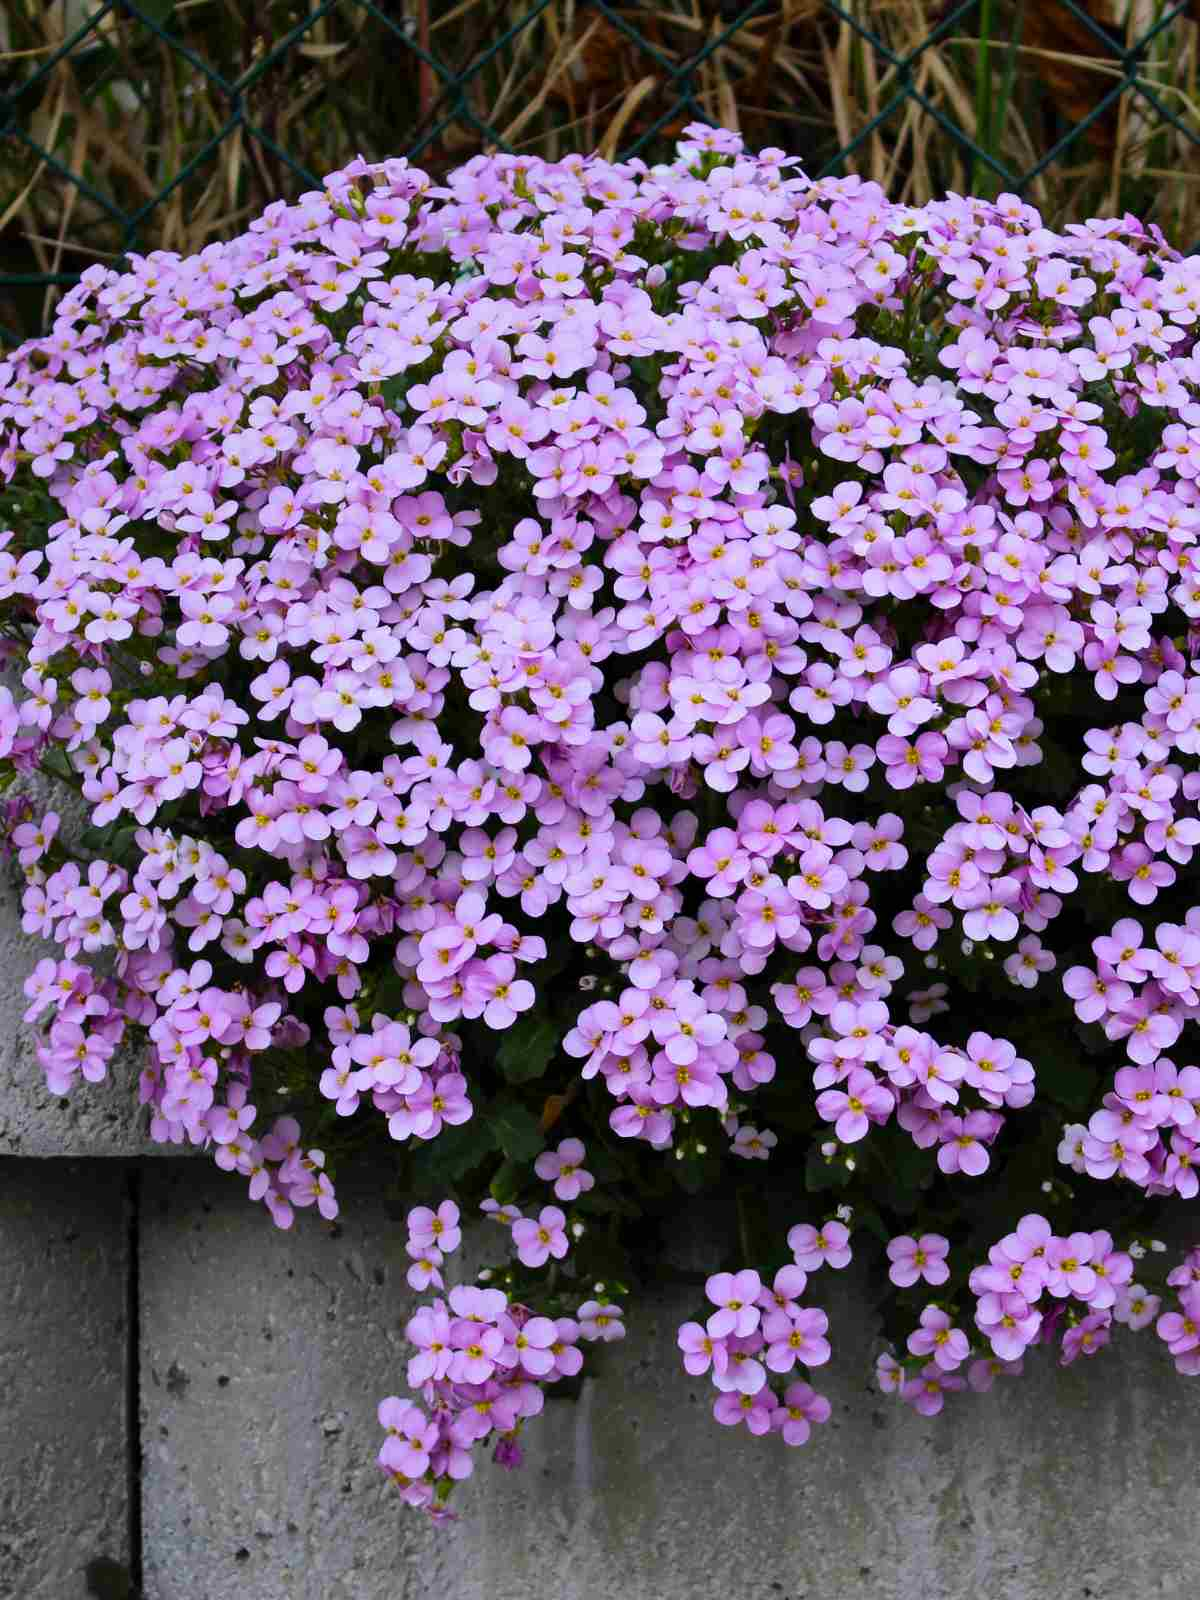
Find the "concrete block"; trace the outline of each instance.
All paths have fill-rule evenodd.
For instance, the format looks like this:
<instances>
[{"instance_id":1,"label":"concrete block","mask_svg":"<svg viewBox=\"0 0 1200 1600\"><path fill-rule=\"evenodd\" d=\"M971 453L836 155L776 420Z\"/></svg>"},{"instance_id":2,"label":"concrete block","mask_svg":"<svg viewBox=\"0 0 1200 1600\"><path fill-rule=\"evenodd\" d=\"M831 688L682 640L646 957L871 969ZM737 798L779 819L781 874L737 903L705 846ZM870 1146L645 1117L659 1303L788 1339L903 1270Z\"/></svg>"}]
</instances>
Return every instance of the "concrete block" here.
<instances>
[{"instance_id":1,"label":"concrete block","mask_svg":"<svg viewBox=\"0 0 1200 1600\"><path fill-rule=\"evenodd\" d=\"M300 1212L290 1233L276 1231L263 1209L245 1200L245 1180L198 1163L151 1163L144 1174L141 1279L144 1558L146 1600L385 1600L400 1595L407 1570L421 1570L432 1530L403 1515L373 1460L382 1438L374 1413L379 1398L403 1386L403 1324L415 1300L405 1283L404 1225L389 1219L371 1190L338 1184L344 1215L335 1226Z\"/></svg>"},{"instance_id":2,"label":"concrete block","mask_svg":"<svg viewBox=\"0 0 1200 1600\"><path fill-rule=\"evenodd\" d=\"M869 1342L853 1330L866 1309L860 1285L840 1282L828 1302L836 1357L814 1380L835 1404L833 1418L800 1450L718 1426L710 1416L711 1390L679 1371L673 1337L687 1305L664 1296L610 1364L607 1380L586 1384L578 1406L551 1405L531 1439L527 1468L511 1475L493 1472L464 1496L464 1517L433 1550L432 1564L408 1577L404 1600L432 1593L453 1600L643 1600L737 1595L740 1600L1010 1600L1120 1600L1182 1600L1195 1594L1194 1541L1187 1532L1195 1509L1194 1444L1200 1420L1200 1384L1176 1377L1150 1336L1065 1372L1034 1361L1028 1376L982 1396L958 1395L940 1418L925 1420L876 1393L864 1381Z\"/></svg>"},{"instance_id":3,"label":"concrete block","mask_svg":"<svg viewBox=\"0 0 1200 1600\"><path fill-rule=\"evenodd\" d=\"M19 868L10 859L0 863L0 1056L0 1155L95 1157L180 1154L179 1147L154 1145L145 1134L145 1114L137 1101L137 1079L140 1068L140 1045L119 1050L108 1077L99 1084L79 1083L68 1097L50 1095L35 1051L36 1027L21 1020L28 1003L21 988L26 977L43 957L60 955L57 946L25 934L21 927ZM64 808L57 790L53 796L38 795L47 807Z\"/></svg>"},{"instance_id":4,"label":"concrete block","mask_svg":"<svg viewBox=\"0 0 1200 1600\"><path fill-rule=\"evenodd\" d=\"M1047 1598L1181 1600L1194 1594L1195 1443L1200 1425L1200 1383L1177 1377L1153 1333L1120 1337L1109 1351L1065 1371L1033 1358L1030 1375L983 1396L954 1395L943 1417L927 1421L876 1393L866 1380L872 1351L864 1286L851 1273L827 1275L835 1358L816 1385L834 1401L834 1419L800 1450L719 1427L710 1416L711 1390L680 1371L674 1332L694 1306L676 1290L653 1295L632 1319L629 1339L604 1351L605 1377L585 1383L579 1401L554 1400L527 1429L528 1465L512 1475L487 1465L461 1492L461 1521L439 1531L418 1521L376 1481L376 1399L404 1387L401 1325L413 1298L404 1285L403 1230L370 1194L344 1189L339 1236L301 1216L291 1236L274 1236L232 1181L163 1164L148 1172L142 1275L147 1600L425 1600L689 1600L736 1593L740 1600L1043 1600Z\"/></svg>"},{"instance_id":5,"label":"concrete block","mask_svg":"<svg viewBox=\"0 0 1200 1600\"><path fill-rule=\"evenodd\" d=\"M126 1171L115 1163L5 1159L0 1159L0 1528L0 1600L85 1600L85 1567L100 1557L122 1566L127 1563L129 1465L126 1439L127 1265Z\"/></svg>"}]
</instances>

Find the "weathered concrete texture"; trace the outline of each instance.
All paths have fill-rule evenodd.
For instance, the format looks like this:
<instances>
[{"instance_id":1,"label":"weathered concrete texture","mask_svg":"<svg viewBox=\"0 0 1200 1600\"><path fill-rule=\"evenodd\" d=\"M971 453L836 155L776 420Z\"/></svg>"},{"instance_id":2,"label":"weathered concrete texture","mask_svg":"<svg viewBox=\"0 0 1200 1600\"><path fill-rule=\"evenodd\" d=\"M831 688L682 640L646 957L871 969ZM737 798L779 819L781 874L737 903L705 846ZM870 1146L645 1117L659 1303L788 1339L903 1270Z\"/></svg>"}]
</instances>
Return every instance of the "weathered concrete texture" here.
<instances>
[{"instance_id":1,"label":"weathered concrete texture","mask_svg":"<svg viewBox=\"0 0 1200 1600\"><path fill-rule=\"evenodd\" d=\"M67 1097L56 1096L47 1091L43 1069L36 1056L33 1029L19 1020L25 1003L17 983L6 975L19 972L22 978L45 952L34 949L32 956L14 954L8 920L0 906L0 971L7 976L0 988L0 1156L83 1157L178 1156L189 1153L187 1147L155 1144L144 1131L145 1115L137 1100L138 1059L132 1047L120 1050L106 1079L98 1084L79 1082Z\"/></svg>"},{"instance_id":2,"label":"weathered concrete texture","mask_svg":"<svg viewBox=\"0 0 1200 1600\"><path fill-rule=\"evenodd\" d=\"M244 1179L196 1164L156 1163L145 1171L142 1216L142 1389L145 1594L148 1600L381 1600L401 1594L406 1572L424 1570L427 1558L418 1554L432 1531L403 1516L374 1461L382 1437L374 1413L380 1397L403 1388L403 1324L415 1299L405 1284L404 1222L389 1220L372 1194L339 1185L344 1220L332 1227L311 1212L299 1213L289 1234L276 1231L262 1207L247 1202Z\"/></svg>"},{"instance_id":3,"label":"weathered concrete texture","mask_svg":"<svg viewBox=\"0 0 1200 1600\"><path fill-rule=\"evenodd\" d=\"M35 1049L38 1028L21 1020L28 1003L21 985L41 958L61 954L56 946L25 934L21 929L20 868L7 859L0 864L0 1146L0 1155L57 1156L129 1156L143 1154L181 1154L179 1147L154 1145L145 1134L145 1116L137 1102L138 1050L131 1047L119 1051L107 1079L98 1084L79 1083L68 1097L50 1095ZM62 806L58 793L44 802Z\"/></svg>"},{"instance_id":4,"label":"weathered concrete texture","mask_svg":"<svg viewBox=\"0 0 1200 1600\"><path fill-rule=\"evenodd\" d=\"M0 1155L111 1157L187 1153L178 1146L153 1144L146 1132L146 1115L136 1099L142 1047L131 1043L119 1050L105 1081L95 1085L80 1081L66 1098L49 1094L35 1048L39 1027L22 1021L27 1004L22 984L41 958L60 956L60 947L24 933L21 926L22 869L12 857L0 862L0 1066ZM20 788L31 797L38 817L52 809L60 815L60 833L67 840L77 836L87 820L87 807L79 796L41 773L22 778ZM17 692L18 686L11 673L0 678Z\"/></svg>"},{"instance_id":5,"label":"weathered concrete texture","mask_svg":"<svg viewBox=\"0 0 1200 1600\"><path fill-rule=\"evenodd\" d=\"M864 1295L848 1274L828 1275L836 1362L817 1377L835 1404L834 1419L802 1450L718 1427L709 1414L710 1389L680 1373L674 1331L694 1309L685 1293L652 1299L625 1344L605 1349L603 1379L586 1383L579 1402L555 1401L529 1426L527 1467L511 1475L487 1465L461 1492L462 1521L435 1531L398 1505L374 1472L376 1398L403 1385L399 1325L413 1298L403 1283L402 1229L368 1198L346 1194L340 1238L300 1217L291 1237L272 1237L234 1183L155 1167L147 1179L143 1309L147 1600L351 1600L680 1600L731 1594L750 1600L1144 1600L1180 1600L1195 1593L1195 1448L1200 1426L1200 1383L1176 1377L1153 1334L1120 1337L1113 1350L1064 1372L1035 1359L1030 1376L980 1396L953 1396L943 1417L926 1422L867 1387L871 1348Z\"/></svg>"},{"instance_id":6,"label":"weathered concrete texture","mask_svg":"<svg viewBox=\"0 0 1200 1600\"><path fill-rule=\"evenodd\" d=\"M100 1557L122 1564L127 1561L126 1342L127 1229L124 1170L115 1163L19 1160L0 1158L0 1596L5 1600L83 1600L85 1566Z\"/></svg>"},{"instance_id":7,"label":"weathered concrete texture","mask_svg":"<svg viewBox=\"0 0 1200 1600\"><path fill-rule=\"evenodd\" d=\"M422 1572L409 1577L404 1600L435 1593L451 1600L629 1600L737 1596L742 1600L923 1600L1180 1600L1195 1595L1195 1443L1200 1417L1200 1385L1171 1376L1151 1336L1066 1373L1032 1362L1030 1376L984 1396L956 1395L942 1417L927 1421L879 1396L864 1384L868 1342L854 1332L864 1301L841 1284L829 1303L837 1357L815 1380L834 1403L834 1418L801 1450L717 1426L710 1416L711 1391L679 1373L673 1337L686 1305L664 1308L626 1343L617 1381L588 1384L579 1407L549 1407L522 1474L490 1476L464 1496L464 1516Z\"/></svg>"}]
</instances>

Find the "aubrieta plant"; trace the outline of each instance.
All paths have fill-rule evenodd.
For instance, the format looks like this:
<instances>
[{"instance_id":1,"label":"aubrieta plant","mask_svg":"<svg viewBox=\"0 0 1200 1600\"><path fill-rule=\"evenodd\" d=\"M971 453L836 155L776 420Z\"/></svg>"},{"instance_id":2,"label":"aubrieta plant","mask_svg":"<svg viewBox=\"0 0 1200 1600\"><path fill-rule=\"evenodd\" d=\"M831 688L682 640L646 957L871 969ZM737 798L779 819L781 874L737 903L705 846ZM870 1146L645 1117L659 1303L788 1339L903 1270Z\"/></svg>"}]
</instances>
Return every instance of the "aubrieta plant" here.
<instances>
[{"instance_id":1,"label":"aubrieta plant","mask_svg":"<svg viewBox=\"0 0 1200 1600\"><path fill-rule=\"evenodd\" d=\"M858 1255L887 1285L878 1381L926 1415L1049 1343L1065 1363L1102 1349L1117 1325L1154 1328L1181 1373L1200 1373L1200 1250L1157 1262L1162 1202L1198 1193L1200 912L1189 891L1200 793L1200 264L1130 217L1050 230L1015 196L902 207L857 178L808 179L792 159L697 125L669 164L479 157L438 185L402 160L355 164L226 244L89 271L60 304L52 332L0 363L0 605L11 689L0 694L7 838L24 874L23 927L58 946L25 983L51 1090L103 1079L125 1041L137 1043L151 1137L205 1147L286 1228L298 1206L335 1216L334 1169L368 1146L386 1149L409 1212L411 1398L383 1401L381 1463L408 1502L440 1514L481 1445L515 1466L524 1425L667 1276L660 1231L680 1211L731 1217L678 1340L687 1372L711 1375L716 1420L802 1444L830 1406L808 1383L838 1340L812 1290ZM446 1282L466 1207L486 1212L512 1248L469 1282ZM73 812L45 810L47 776L78 792Z\"/></svg>"}]
</instances>

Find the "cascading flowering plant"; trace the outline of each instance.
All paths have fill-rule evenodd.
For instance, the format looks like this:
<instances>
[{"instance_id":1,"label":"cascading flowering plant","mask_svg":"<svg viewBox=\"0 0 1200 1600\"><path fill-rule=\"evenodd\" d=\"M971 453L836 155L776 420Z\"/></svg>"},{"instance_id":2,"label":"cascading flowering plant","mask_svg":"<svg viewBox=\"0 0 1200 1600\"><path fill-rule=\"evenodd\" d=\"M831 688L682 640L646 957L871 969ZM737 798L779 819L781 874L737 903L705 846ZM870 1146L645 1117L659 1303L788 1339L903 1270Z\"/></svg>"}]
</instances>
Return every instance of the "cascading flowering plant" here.
<instances>
[{"instance_id":1,"label":"cascading flowering plant","mask_svg":"<svg viewBox=\"0 0 1200 1600\"><path fill-rule=\"evenodd\" d=\"M1189 891L1200 791L1200 264L1130 217L1051 230L1017 197L899 206L858 178L812 180L778 150L746 155L734 133L691 127L669 163L477 158L438 185L405 161L359 162L189 260L163 253L88 272L59 305L53 330L0 363L0 608L11 686L0 692L6 838L24 876L23 927L57 945L25 983L51 1090L104 1079L124 1040L142 1043L139 1091L154 1139L205 1146L287 1228L297 1206L337 1213L330 1170L356 1146L379 1140L408 1194L480 1204L508 1234L512 1259L449 1289L441 1273L461 1231L456 1201L410 1213L411 1286L435 1297L408 1322L414 1401L385 1400L382 1463L408 1500L440 1514L481 1441L511 1466L547 1386L581 1370L582 1344L621 1336L620 1297L661 1273L656 1226L707 1188L737 1210L737 1254L716 1243L703 1314L678 1334L686 1370L713 1376L716 1418L801 1444L830 1407L798 1374L829 1359L828 1314L806 1300L814 1272L873 1256L892 1283L878 1379L927 1415L1051 1341L1066 1362L1102 1348L1116 1324L1154 1327L1182 1373L1200 1371L1200 1250L1158 1271L1151 1233L1162 1202L1198 1192L1200 912ZM68 822L19 781L38 772L79 791Z\"/></svg>"}]
</instances>

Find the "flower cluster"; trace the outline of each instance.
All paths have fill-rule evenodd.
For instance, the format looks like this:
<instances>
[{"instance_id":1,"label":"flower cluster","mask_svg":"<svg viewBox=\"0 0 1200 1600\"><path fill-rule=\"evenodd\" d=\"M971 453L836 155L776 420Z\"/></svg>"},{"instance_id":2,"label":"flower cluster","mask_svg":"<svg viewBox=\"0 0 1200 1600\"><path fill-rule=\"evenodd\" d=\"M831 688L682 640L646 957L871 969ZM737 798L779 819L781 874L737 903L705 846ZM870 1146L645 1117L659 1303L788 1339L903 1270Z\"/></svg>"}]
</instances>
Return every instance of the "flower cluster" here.
<instances>
[{"instance_id":1,"label":"flower cluster","mask_svg":"<svg viewBox=\"0 0 1200 1600\"><path fill-rule=\"evenodd\" d=\"M1200 908L1189 909L1185 924L1159 923L1148 948L1142 926L1134 918L1122 918L1109 934L1092 941L1098 970L1079 965L1064 974L1064 987L1082 1020L1100 1023L1109 1038L1121 1041L1131 1063L1116 1070L1111 1088L1085 1126L1071 1123L1064 1130L1059 1159L1092 1178L1107 1179L1119 1174L1152 1193L1194 1198L1200 1185L1194 1164L1200 1155L1200 1066L1179 1066L1162 1052L1177 1045L1186 1016L1174 997L1198 999L1193 983L1200 983Z\"/></svg>"},{"instance_id":2,"label":"flower cluster","mask_svg":"<svg viewBox=\"0 0 1200 1600\"><path fill-rule=\"evenodd\" d=\"M844 1226L831 1222L820 1234L809 1225L795 1226L787 1236L794 1263L780 1268L767 1286L753 1268L711 1275L705 1286L706 1297L715 1308L703 1324L688 1321L679 1328L678 1341L686 1371L694 1376L708 1372L719 1394L712 1411L717 1422L729 1427L744 1423L753 1435L779 1431L785 1444L795 1447L808 1441L812 1423L828 1421L831 1403L803 1380L787 1381L797 1365L810 1369L827 1363L831 1356L826 1312L800 1304L809 1280L805 1267L846 1265L850 1258Z\"/></svg>"},{"instance_id":3,"label":"flower cluster","mask_svg":"<svg viewBox=\"0 0 1200 1600\"><path fill-rule=\"evenodd\" d=\"M1200 1250L1195 1250L1166 1276L1166 1285L1178 1290L1179 1310L1160 1313L1162 1298L1134 1280L1135 1258L1145 1256L1145 1247L1135 1241L1129 1251L1115 1249L1112 1235L1105 1230L1056 1235L1045 1217L1031 1212L989 1250L987 1264L971 1269L965 1287L973 1303L974 1336L954 1325L955 1297L926 1304L906 1342L906 1357L900 1362L891 1350L878 1356L875 1375L883 1392L896 1394L924 1416L941 1411L946 1393L966 1388L987 1391L999 1374L1020 1375L1025 1353L1036 1345L1058 1342L1062 1366L1096 1354L1110 1342L1114 1323L1136 1331L1153 1324L1182 1375L1200 1374ZM888 1243L892 1282L907 1288L923 1277L931 1284L946 1283L949 1241L933 1234L916 1241L902 1237Z\"/></svg>"},{"instance_id":4,"label":"flower cluster","mask_svg":"<svg viewBox=\"0 0 1200 1600\"><path fill-rule=\"evenodd\" d=\"M58 305L53 330L0 361L0 763L5 841L22 877L22 926L55 946L26 982L48 1086L57 1094L103 1079L132 1045L152 1137L205 1147L285 1227L298 1204L334 1214L333 1172L355 1147L385 1150L410 1193L488 1202L511 1231L516 1273L616 1284L674 1203L712 1185L739 1192L740 1262L776 1260L758 1175L780 1169L813 1195L836 1188L888 1260L897 1297L938 1276L990 1206L1002 1276L1035 1207L1055 1212L1039 1294L986 1287L976 1327L1001 1362L1053 1324L1045 1297L1086 1307L1070 1349L1094 1348L1123 1299L1101 1304L1087 1273L1119 1260L1154 1206L1195 1191L1200 1125L1200 914L1188 888L1200 830L1200 264L1130 217L1051 229L1017 196L898 205L858 177L810 179L793 158L696 125L665 162L479 157L438 183L405 161L358 162L190 259L163 252L88 271ZM792 1278L766 1274L718 1333L703 1331L723 1413L800 1437L822 1406L807 1390L733 1384L824 1341ZM440 1389L432 1414L396 1413L395 1469L412 1484L453 1475ZM977 1339L938 1302L913 1334L928 1411ZM414 1225L410 1281L437 1289L454 1217ZM515 1355L496 1401L505 1435L541 1392ZM847 1247L831 1226L791 1247L801 1276ZM1185 1372L1195 1293L1185 1285L1166 1336ZM485 1314L503 1351L526 1324L521 1297Z\"/></svg>"},{"instance_id":5,"label":"flower cluster","mask_svg":"<svg viewBox=\"0 0 1200 1600\"><path fill-rule=\"evenodd\" d=\"M409 1387L419 1393L424 1406L391 1395L380 1403L377 1417L387 1433L377 1459L408 1503L440 1518L448 1516L447 1503L453 1485L474 1473L473 1450L478 1444L491 1443L495 1462L516 1469L524 1457L519 1439L525 1420L543 1411L545 1386L579 1375L585 1362L580 1342L616 1340L625 1333L617 1306L587 1299L570 1315L540 1315L499 1287L459 1284L421 1308L406 1323L406 1337L414 1352L406 1368ZM408 1215L408 1253L415 1258L408 1280L413 1288L445 1287L439 1269L462 1242L459 1208L446 1200L435 1209L417 1206ZM505 1217L515 1236L522 1223ZM493 1275L487 1268L479 1275L484 1281ZM527 1261L523 1242L519 1258Z\"/></svg>"}]
</instances>

